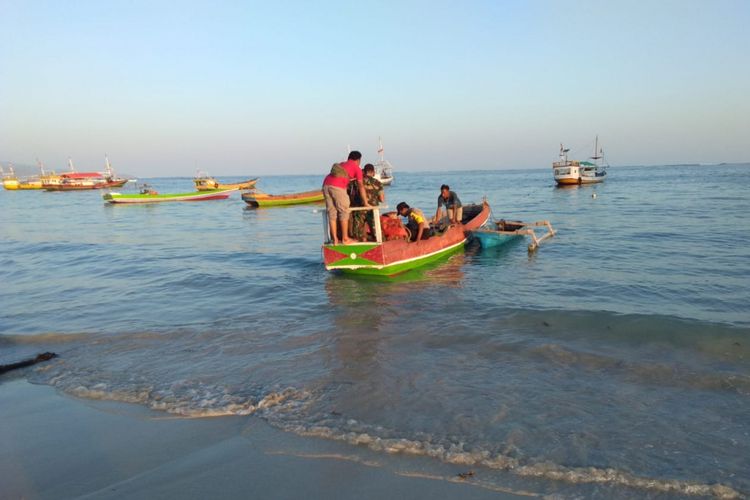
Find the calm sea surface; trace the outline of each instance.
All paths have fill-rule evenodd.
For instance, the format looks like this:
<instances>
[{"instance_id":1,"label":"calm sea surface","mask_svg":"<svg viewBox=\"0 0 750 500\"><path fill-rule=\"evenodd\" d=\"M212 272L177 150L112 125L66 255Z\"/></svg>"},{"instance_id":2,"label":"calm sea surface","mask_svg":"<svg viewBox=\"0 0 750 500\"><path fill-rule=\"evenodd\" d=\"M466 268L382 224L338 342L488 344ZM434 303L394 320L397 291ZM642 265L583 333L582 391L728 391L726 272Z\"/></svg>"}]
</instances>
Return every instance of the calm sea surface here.
<instances>
[{"instance_id":1,"label":"calm sea surface","mask_svg":"<svg viewBox=\"0 0 750 500\"><path fill-rule=\"evenodd\" d=\"M487 197L496 218L548 219L560 233L530 256L523 241L488 251L474 245L437 265L387 281L330 275L321 263L322 217L313 206L266 209L248 209L236 193L227 201L109 207L98 192L0 192L0 364L50 349L61 357L27 373L33 382L49 384L78 397L123 400L186 416L248 414L291 432L352 443L365 453L419 455L473 469L484 483L541 494L626 498L749 495L750 486L750 165L728 166L611 168L605 184L564 189L554 187L550 170L396 173L396 183L385 192L390 207L402 200L433 214L440 184L448 182L466 204ZM323 176L262 177L258 187L272 193L314 189ZM161 192L191 191L190 178L155 178L148 181Z\"/></svg>"}]
</instances>

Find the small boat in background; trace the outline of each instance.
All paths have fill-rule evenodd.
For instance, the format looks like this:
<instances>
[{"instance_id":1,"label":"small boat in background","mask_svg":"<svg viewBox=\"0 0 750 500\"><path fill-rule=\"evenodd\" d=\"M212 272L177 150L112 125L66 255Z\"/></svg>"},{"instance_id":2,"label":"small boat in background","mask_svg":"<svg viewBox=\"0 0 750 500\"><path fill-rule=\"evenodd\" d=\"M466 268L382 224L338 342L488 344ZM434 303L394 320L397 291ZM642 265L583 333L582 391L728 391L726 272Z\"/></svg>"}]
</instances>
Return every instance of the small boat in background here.
<instances>
[{"instance_id":1,"label":"small boat in background","mask_svg":"<svg viewBox=\"0 0 750 500\"><path fill-rule=\"evenodd\" d=\"M605 167L600 164L600 160L604 159L603 150L598 147L598 136L596 136L593 156L589 158L595 161L593 162L573 160L569 160L567 154L570 151L561 144L560 145L559 161L553 162L553 173L555 181L559 185L576 185L596 183L600 183L605 180L607 173Z\"/></svg>"},{"instance_id":2,"label":"small boat in background","mask_svg":"<svg viewBox=\"0 0 750 500\"><path fill-rule=\"evenodd\" d=\"M10 165L7 174L0 166L0 175L2 178L2 182L4 189L9 190L19 190L19 181L16 175L12 165Z\"/></svg>"},{"instance_id":3,"label":"small boat in background","mask_svg":"<svg viewBox=\"0 0 750 500\"><path fill-rule=\"evenodd\" d=\"M198 172L198 174L193 180L198 191L205 191L219 189L239 189L237 190L253 189L259 178L249 179L249 180L237 183L229 183L223 184L218 182L215 178L203 173Z\"/></svg>"},{"instance_id":4,"label":"small boat in background","mask_svg":"<svg viewBox=\"0 0 750 500\"><path fill-rule=\"evenodd\" d=\"M320 202L324 200L322 190L317 190L305 192L275 195L268 194L256 189L242 193L242 198L247 204L253 207L262 207L281 206L305 204Z\"/></svg>"},{"instance_id":5,"label":"small boat in background","mask_svg":"<svg viewBox=\"0 0 750 500\"><path fill-rule=\"evenodd\" d=\"M394 179L392 166L384 157L384 150L382 140L382 138L379 138L379 146L378 150L379 160L374 164L375 170L375 178L385 186L391 185Z\"/></svg>"},{"instance_id":6,"label":"small boat in background","mask_svg":"<svg viewBox=\"0 0 750 500\"><path fill-rule=\"evenodd\" d=\"M220 189L208 191L201 191L185 193L173 193L161 194L152 188L148 184L144 184L141 188L139 193L119 193L111 192L103 194L103 198L106 202L116 204L138 204L168 202L185 201L202 201L224 199L228 198L233 191L238 191L235 189Z\"/></svg>"},{"instance_id":7,"label":"small boat in background","mask_svg":"<svg viewBox=\"0 0 750 500\"><path fill-rule=\"evenodd\" d=\"M533 240L528 246L528 251L533 251L537 249L542 242L556 234L549 221L546 220L529 223L518 221L509 221L502 219L493 223L494 228L479 228L471 232L472 236L479 241L480 245L484 248L490 248L500 246L528 235ZM538 238L533 227L547 227L547 232Z\"/></svg>"},{"instance_id":8,"label":"small boat in background","mask_svg":"<svg viewBox=\"0 0 750 500\"><path fill-rule=\"evenodd\" d=\"M76 172L71 158L69 160L70 172L48 177L42 180L42 187L48 191L74 191L120 187L127 183L128 179L119 178L115 176L107 157L105 155L106 168L105 172Z\"/></svg>"}]
</instances>

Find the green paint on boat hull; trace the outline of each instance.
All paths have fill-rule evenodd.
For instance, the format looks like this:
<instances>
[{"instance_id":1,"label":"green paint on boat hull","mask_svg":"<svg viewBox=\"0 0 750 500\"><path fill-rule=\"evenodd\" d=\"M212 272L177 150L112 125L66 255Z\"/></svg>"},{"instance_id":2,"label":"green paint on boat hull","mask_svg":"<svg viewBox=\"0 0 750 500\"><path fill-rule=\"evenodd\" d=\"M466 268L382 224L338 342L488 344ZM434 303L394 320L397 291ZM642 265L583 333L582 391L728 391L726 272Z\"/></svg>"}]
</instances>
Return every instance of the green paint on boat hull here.
<instances>
[{"instance_id":1,"label":"green paint on boat hull","mask_svg":"<svg viewBox=\"0 0 750 500\"><path fill-rule=\"evenodd\" d=\"M445 249L434 254L406 262L396 263L382 268L372 267L361 267L356 269L338 268L334 265L329 266L329 270L334 271L340 271L346 274L357 275L384 276L391 276L406 272L425 265L442 259L460 251L464 248L466 241L454 247Z\"/></svg>"},{"instance_id":2,"label":"green paint on boat hull","mask_svg":"<svg viewBox=\"0 0 750 500\"><path fill-rule=\"evenodd\" d=\"M107 193L102 197L105 199L167 199L191 196L208 196L212 194L225 193L234 190L220 189L214 190L197 191L182 193L169 193L152 195L136 193Z\"/></svg>"}]
</instances>

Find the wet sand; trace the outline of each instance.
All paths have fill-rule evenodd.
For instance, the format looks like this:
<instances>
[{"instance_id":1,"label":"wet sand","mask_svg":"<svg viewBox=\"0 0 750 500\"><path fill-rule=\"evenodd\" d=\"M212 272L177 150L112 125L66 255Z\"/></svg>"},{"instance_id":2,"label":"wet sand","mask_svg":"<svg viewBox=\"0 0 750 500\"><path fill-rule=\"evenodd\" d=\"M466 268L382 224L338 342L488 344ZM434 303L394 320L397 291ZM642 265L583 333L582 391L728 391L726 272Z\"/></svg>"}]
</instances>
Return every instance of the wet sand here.
<instances>
[{"instance_id":1,"label":"wet sand","mask_svg":"<svg viewBox=\"0 0 750 500\"><path fill-rule=\"evenodd\" d=\"M478 487L473 478L462 480L456 476L458 469L434 464L418 458L369 455L354 447L324 440L301 437L274 429L256 417L230 417L195 419L177 418L130 404L75 399L59 393L51 387L35 385L6 375L0 382L0 482L3 498L51 499L72 498L381 498L389 496L404 498L529 498L522 492L512 493Z\"/></svg>"}]
</instances>

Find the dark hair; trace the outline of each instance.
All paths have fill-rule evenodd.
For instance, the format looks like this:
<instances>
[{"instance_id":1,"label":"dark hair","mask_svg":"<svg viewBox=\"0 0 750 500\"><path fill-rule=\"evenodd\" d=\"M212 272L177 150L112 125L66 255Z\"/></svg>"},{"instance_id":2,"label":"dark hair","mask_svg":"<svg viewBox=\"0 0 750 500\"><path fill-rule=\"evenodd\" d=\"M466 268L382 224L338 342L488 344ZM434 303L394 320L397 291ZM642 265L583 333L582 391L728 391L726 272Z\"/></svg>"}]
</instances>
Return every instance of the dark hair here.
<instances>
[{"instance_id":1,"label":"dark hair","mask_svg":"<svg viewBox=\"0 0 750 500\"><path fill-rule=\"evenodd\" d=\"M374 172L375 170L374 165L369 163L363 167L364 172Z\"/></svg>"},{"instance_id":2,"label":"dark hair","mask_svg":"<svg viewBox=\"0 0 750 500\"><path fill-rule=\"evenodd\" d=\"M450 188L447 184L443 184L440 189L442 190L440 191L445 190L449 190L450 192Z\"/></svg>"},{"instance_id":3,"label":"dark hair","mask_svg":"<svg viewBox=\"0 0 750 500\"><path fill-rule=\"evenodd\" d=\"M397 211L400 215L400 212L404 209L408 210L410 208L408 204L405 202L399 202L397 206Z\"/></svg>"},{"instance_id":4,"label":"dark hair","mask_svg":"<svg viewBox=\"0 0 750 500\"><path fill-rule=\"evenodd\" d=\"M351 151L348 156L348 160L360 160L362 156L362 154L358 151Z\"/></svg>"}]
</instances>

